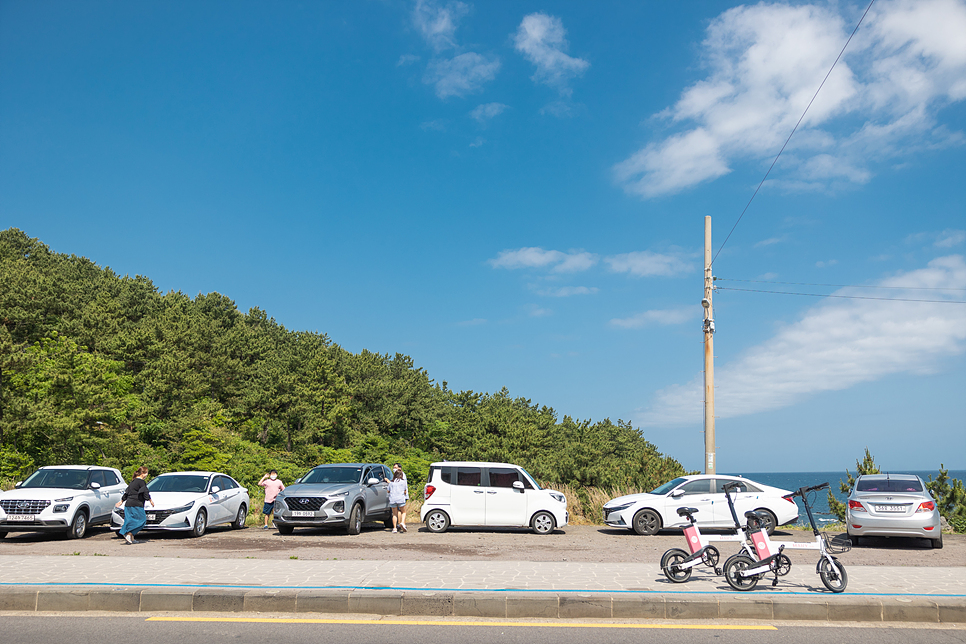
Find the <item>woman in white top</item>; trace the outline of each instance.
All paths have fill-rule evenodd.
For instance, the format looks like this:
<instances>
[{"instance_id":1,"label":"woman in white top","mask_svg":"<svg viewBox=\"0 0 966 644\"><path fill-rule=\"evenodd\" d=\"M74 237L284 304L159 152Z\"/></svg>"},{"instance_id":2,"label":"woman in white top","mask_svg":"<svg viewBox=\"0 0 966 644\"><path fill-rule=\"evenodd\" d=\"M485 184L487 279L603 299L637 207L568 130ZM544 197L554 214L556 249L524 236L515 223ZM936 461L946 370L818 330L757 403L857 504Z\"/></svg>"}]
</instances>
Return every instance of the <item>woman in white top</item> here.
<instances>
[{"instance_id":1,"label":"woman in white top","mask_svg":"<svg viewBox=\"0 0 966 644\"><path fill-rule=\"evenodd\" d=\"M408 487L401 469L393 473L395 474L393 480L385 479L388 484L389 498L389 505L391 509L393 520L393 533L402 532L406 532L405 519L405 513L406 499L408 495Z\"/></svg>"}]
</instances>

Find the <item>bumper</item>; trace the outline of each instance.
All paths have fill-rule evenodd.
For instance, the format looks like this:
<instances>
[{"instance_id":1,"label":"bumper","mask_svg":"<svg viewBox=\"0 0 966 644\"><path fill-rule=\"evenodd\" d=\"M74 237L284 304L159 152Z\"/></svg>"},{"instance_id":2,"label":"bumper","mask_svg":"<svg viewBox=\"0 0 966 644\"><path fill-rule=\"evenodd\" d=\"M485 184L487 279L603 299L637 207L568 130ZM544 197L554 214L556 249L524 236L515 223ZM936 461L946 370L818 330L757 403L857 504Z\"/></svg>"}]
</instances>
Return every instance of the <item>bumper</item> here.
<instances>
[{"instance_id":1,"label":"bumper","mask_svg":"<svg viewBox=\"0 0 966 644\"><path fill-rule=\"evenodd\" d=\"M608 513L605 509L604 514L604 522L607 526L622 528L629 528L630 526L629 518L625 520L624 515L628 511L624 510Z\"/></svg>"},{"instance_id":2,"label":"bumper","mask_svg":"<svg viewBox=\"0 0 966 644\"><path fill-rule=\"evenodd\" d=\"M848 513L847 518L847 525L848 533L852 536L916 537L930 539L939 539L941 531L938 513L930 513L923 517L905 517L901 518L864 516L860 513Z\"/></svg>"},{"instance_id":3,"label":"bumper","mask_svg":"<svg viewBox=\"0 0 966 644\"><path fill-rule=\"evenodd\" d=\"M182 513L170 516L161 521L156 521L152 522L150 518L141 531L188 531L192 529L192 521L193 517L187 513ZM112 512L110 529L115 531L119 530L123 524L124 518L116 512Z\"/></svg>"},{"instance_id":4,"label":"bumper","mask_svg":"<svg viewBox=\"0 0 966 644\"><path fill-rule=\"evenodd\" d=\"M69 530L68 517L53 519L41 519L30 522L11 522L6 520L0 519L0 532L63 532Z\"/></svg>"}]
</instances>

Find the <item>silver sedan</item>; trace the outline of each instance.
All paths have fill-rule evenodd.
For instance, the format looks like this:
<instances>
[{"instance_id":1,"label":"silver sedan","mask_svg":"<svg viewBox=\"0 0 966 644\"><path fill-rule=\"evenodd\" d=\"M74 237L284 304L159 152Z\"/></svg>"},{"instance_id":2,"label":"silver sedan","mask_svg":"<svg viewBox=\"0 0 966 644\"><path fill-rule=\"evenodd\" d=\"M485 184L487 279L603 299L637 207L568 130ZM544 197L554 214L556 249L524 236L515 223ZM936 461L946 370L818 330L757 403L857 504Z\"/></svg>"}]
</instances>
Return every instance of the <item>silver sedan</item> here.
<instances>
[{"instance_id":1,"label":"silver sedan","mask_svg":"<svg viewBox=\"0 0 966 644\"><path fill-rule=\"evenodd\" d=\"M924 538L931 540L932 548L942 548L943 544L940 524L940 514L935 501L919 476L907 474L874 474L858 476L847 500L847 531L854 544L858 545L860 537L871 536Z\"/></svg>"}]
</instances>

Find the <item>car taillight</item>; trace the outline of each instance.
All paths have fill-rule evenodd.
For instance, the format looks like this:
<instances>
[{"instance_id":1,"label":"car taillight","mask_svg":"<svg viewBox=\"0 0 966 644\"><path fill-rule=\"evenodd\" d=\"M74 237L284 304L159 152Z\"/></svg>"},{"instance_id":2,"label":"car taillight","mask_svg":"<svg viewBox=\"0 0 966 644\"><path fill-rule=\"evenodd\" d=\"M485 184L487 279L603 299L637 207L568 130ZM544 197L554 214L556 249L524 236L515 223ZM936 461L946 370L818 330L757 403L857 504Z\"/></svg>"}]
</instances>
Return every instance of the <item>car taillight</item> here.
<instances>
[{"instance_id":1,"label":"car taillight","mask_svg":"<svg viewBox=\"0 0 966 644\"><path fill-rule=\"evenodd\" d=\"M429 485L427 485L424 492L424 500L428 500L436 490L435 486Z\"/></svg>"},{"instance_id":2,"label":"car taillight","mask_svg":"<svg viewBox=\"0 0 966 644\"><path fill-rule=\"evenodd\" d=\"M864 512L866 511L863 505L859 502L854 500L848 500L848 509L857 511Z\"/></svg>"},{"instance_id":3,"label":"car taillight","mask_svg":"<svg viewBox=\"0 0 966 644\"><path fill-rule=\"evenodd\" d=\"M795 504L795 501L790 494L787 496L781 497L785 500L793 504Z\"/></svg>"},{"instance_id":4,"label":"car taillight","mask_svg":"<svg viewBox=\"0 0 966 644\"><path fill-rule=\"evenodd\" d=\"M932 501L927 501L921 503L919 507L917 508L916 512L920 512L933 511L935 508L935 503Z\"/></svg>"}]
</instances>

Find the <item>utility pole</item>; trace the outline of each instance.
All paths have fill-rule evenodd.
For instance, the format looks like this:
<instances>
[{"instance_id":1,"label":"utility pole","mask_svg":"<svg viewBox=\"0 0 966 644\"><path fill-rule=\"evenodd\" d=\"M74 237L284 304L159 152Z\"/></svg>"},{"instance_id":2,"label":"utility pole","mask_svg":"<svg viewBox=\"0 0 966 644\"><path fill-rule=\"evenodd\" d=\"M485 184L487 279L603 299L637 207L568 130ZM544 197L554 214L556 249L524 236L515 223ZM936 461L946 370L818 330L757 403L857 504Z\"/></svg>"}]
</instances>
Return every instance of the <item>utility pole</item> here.
<instances>
[{"instance_id":1,"label":"utility pole","mask_svg":"<svg viewBox=\"0 0 966 644\"><path fill-rule=\"evenodd\" d=\"M705 312L703 329L704 335L704 387L705 393L704 416L705 461L705 474L716 474L715 453L714 380L713 345L714 323L712 302L714 289L712 271L711 215L707 215L705 219L704 238L704 295L702 302Z\"/></svg>"}]
</instances>

